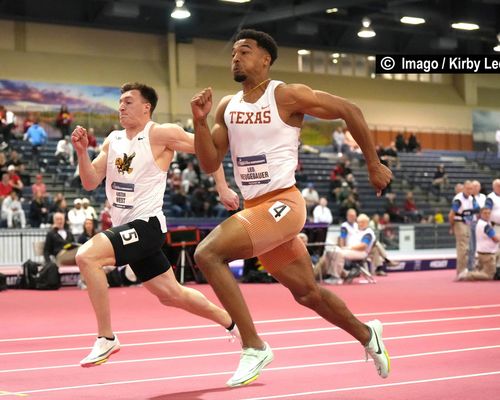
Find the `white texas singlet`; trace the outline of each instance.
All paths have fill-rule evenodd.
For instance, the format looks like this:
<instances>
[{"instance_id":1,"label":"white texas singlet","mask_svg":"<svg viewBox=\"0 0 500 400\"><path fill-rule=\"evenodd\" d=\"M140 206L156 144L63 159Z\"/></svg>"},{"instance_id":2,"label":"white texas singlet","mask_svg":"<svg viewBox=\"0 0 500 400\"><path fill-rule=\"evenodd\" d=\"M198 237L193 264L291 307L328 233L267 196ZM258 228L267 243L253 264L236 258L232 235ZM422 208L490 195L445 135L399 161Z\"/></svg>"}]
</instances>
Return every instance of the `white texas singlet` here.
<instances>
[{"instance_id":1,"label":"white texas singlet","mask_svg":"<svg viewBox=\"0 0 500 400\"><path fill-rule=\"evenodd\" d=\"M150 120L145 126L143 131L139 132L132 140L128 139L125 130L113 131L108 136L109 146L107 158L106 183L106 194L111 206L110 213L113 226L121 225L139 219L146 221L151 217L158 217L163 232L167 231L165 215L162 210L167 178L167 172L161 170L154 160L150 144L149 135L150 129L154 122Z\"/></svg>"},{"instance_id":2,"label":"white texas singlet","mask_svg":"<svg viewBox=\"0 0 500 400\"><path fill-rule=\"evenodd\" d=\"M268 85L263 95L254 103L248 103L243 100L243 92L241 91L234 95L226 107L224 118L227 128L235 179L244 199L252 199L274 190L291 187L295 184L295 171L298 161L298 152L300 128L288 125L280 118L274 95L275 88L283 82L272 80Z\"/></svg>"}]
</instances>

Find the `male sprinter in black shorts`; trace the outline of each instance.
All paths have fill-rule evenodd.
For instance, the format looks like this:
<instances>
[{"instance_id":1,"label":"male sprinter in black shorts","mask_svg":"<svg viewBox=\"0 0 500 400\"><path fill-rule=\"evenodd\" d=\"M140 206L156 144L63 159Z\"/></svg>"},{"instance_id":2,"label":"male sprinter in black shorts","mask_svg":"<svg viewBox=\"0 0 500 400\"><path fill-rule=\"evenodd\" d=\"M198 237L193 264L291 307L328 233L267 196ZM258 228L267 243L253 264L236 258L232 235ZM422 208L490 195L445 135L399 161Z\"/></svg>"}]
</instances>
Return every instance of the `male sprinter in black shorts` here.
<instances>
[{"instance_id":1,"label":"male sprinter in black shorts","mask_svg":"<svg viewBox=\"0 0 500 400\"><path fill-rule=\"evenodd\" d=\"M87 154L88 138L86 130L79 125L72 133L72 142L77 154L81 180L85 190L94 190L106 177L106 194L111 206L110 213L114 227L96 235L78 249L76 261L87 285L89 296L97 319L98 337L90 354L79 363L84 367L96 366L106 362L109 356L120 349L119 341L112 329L106 276L102 266L129 264L146 288L164 305L178 307L216 322L235 334L234 325L228 313L207 300L203 294L193 289L181 286L176 280L169 263L161 249L167 229L166 222L162 209L168 169L175 151L194 153L194 137L175 124L157 124L150 119L158 99L154 89L143 84L135 83L122 85L119 106L119 119L124 130L114 131L108 135L98 156L92 162ZM238 196L227 186L222 168L214 174L221 201L227 209L237 209L239 201Z\"/></svg>"}]
</instances>

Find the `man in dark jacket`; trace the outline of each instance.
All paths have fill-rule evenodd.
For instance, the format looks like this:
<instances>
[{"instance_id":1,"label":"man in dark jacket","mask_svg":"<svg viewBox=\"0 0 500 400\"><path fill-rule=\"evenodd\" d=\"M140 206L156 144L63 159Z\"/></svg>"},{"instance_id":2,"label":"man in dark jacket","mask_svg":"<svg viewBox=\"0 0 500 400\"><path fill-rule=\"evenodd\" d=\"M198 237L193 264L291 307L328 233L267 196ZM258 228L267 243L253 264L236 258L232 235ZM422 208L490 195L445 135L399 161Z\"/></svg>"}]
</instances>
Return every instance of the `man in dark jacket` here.
<instances>
[{"instance_id":1,"label":"man in dark jacket","mask_svg":"<svg viewBox=\"0 0 500 400\"><path fill-rule=\"evenodd\" d=\"M75 242L74 236L69 230L65 228L65 215L60 212L56 212L53 217L53 224L52 228L48 231L45 239L44 250L44 258L46 263L54 260L64 247L67 243L68 244Z\"/></svg>"}]
</instances>

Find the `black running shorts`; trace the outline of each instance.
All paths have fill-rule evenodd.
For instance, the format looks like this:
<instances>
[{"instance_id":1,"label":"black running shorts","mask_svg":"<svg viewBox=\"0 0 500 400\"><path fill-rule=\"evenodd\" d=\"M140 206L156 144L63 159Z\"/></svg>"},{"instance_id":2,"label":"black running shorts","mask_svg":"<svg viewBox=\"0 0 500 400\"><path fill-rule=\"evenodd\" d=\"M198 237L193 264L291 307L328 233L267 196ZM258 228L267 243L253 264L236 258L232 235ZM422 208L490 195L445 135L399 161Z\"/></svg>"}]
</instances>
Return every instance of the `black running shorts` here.
<instances>
[{"instance_id":1,"label":"black running shorts","mask_svg":"<svg viewBox=\"0 0 500 400\"><path fill-rule=\"evenodd\" d=\"M155 217L150 217L148 222L138 219L125 224L108 229L103 232L111 241L115 254L116 266L120 266L129 264L132 269L141 282L145 282L165 272L170 268L170 264L167 258L161 249L165 241L165 233L162 232L159 220Z\"/></svg>"}]
</instances>

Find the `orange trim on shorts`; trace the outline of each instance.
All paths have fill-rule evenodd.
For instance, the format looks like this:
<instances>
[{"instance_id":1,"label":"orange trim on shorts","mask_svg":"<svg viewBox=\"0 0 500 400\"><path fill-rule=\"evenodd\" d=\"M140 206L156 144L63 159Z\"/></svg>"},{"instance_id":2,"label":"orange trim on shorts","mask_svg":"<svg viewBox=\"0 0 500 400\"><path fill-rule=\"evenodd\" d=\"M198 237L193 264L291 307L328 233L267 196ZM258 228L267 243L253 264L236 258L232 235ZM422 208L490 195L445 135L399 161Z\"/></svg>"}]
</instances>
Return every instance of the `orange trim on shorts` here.
<instances>
[{"instance_id":1,"label":"orange trim on shorts","mask_svg":"<svg viewBox=\"0 0 500 400\"><path fill-rule=\"evenodd\" d=\"M277 189L273 191L269 192L258 197L252 199L244 200L244 208L248 208L253 207L274 197L279 194L289 192L296 190L298 191L298 189L295 185L290 187L281 189Z\"/></svg>"}]
</instances>

